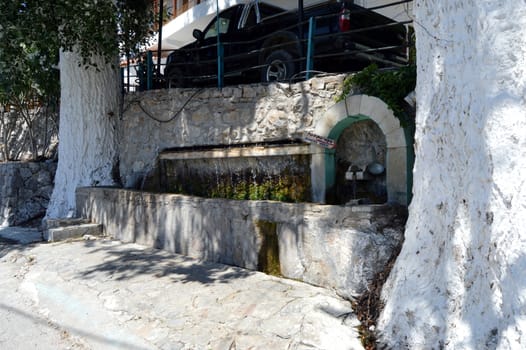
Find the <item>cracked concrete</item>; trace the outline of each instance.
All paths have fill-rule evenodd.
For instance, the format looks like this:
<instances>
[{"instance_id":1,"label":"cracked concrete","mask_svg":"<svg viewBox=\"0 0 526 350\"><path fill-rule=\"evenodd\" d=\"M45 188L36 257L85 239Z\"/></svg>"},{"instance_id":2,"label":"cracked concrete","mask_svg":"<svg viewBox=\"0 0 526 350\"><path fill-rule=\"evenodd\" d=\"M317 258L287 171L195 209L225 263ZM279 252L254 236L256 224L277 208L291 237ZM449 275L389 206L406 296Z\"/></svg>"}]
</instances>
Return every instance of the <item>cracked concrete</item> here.
<instances>
[{"instance_id":1,"label":"cracked concrete","mask_svg":"<svg viewBox=\"0 0 526 350\"><path fill-rule=\"evenodd\" d=\"M5 349L220 349L228 350L256 349L363 349L358 339L356 317L341 317L351 311L350 303L328 290L302 283L229 266L204 262L133 244L124 244L117 241L101 239L47 244L39 243L24 245L0 240L0 348Z\"/></svg>"}]
</instances>

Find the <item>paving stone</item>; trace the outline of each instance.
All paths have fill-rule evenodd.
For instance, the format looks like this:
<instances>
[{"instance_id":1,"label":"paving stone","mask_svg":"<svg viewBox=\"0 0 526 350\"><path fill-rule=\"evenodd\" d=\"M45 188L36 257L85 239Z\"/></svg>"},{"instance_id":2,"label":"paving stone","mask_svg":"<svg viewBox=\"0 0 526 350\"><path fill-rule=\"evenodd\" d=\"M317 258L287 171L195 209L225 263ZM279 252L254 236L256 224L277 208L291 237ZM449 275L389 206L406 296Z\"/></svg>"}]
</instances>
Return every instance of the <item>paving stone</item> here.
<instances>
[{"instance_id":1,"label":"paving stone","mask_svg":"<svg viewBox=\"0 0 526 350\"><path fill-rule=\"evenodd\" d=\"M0 349L15 337L18 348L29 348L51 331L69 335L64 339L53 338L53 348L48 339L41 339L44 350L58 348L95 349L238 349L314 349L335 350L362 349L355 326L359 323L354 315L343 322L339 314L351 311L350 303L326 289L235 267L205 262L134 244L125 244L115 241L101 239L94 241L73 241L33 245L17 250L10 250L2 260L0 291L4 300L0 307L0 317L6 308L17 307L17 315L10 314L13 329L25 324L23 314L40 320L34 327L43 332L31 332L31 339L22 333L0 336Z\"/></svg>"},{"instance_id":2,"label":"paving stone","mask_svg":"<svg viewBox=\"0 0 526 350\"><path fill-rule=\"evenodd\" d=\"M25 244L42 241L42 233L34 228L12 227L0 227L0 242L2 241L12 243Z\"/></svg>"}]
</instances>

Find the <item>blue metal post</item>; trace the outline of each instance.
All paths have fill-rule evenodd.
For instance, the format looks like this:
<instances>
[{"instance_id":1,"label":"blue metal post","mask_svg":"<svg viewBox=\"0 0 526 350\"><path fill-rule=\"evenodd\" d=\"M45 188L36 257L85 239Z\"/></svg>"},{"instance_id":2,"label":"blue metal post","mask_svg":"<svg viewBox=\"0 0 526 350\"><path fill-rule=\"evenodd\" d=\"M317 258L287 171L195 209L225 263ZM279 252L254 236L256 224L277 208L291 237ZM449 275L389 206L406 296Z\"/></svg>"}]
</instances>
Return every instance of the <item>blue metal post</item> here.
<instances>
[{"instance_id":1,"label":"blue metal post","mask_svg":"<svg viewBox=\"0 0 526 350\"><path fill-rule=\"evenodd\" d=\"M163 17L163 11L164 7L163 0L159 0L159 11L158 28L159 26L158 33L158 40L157 57L157 61L156 76L159 81L160 77L162 49L162 39Z\"/></svg>"},{"instance_id":2,"label":"blue metal post","mask_svg":"<svg viewBox=\"0 0 526 350\"><path fill-rule=\"evenodd\" d=\"M153 86L153 55L151 51L148 51L147 54L147 83L146 88L147 90L151 90Z\"/></svg>"},{"instance_id":3,"label":"blue metal post","mask_svg":"<svg viewBox=\"0 0 526 350\"><path fill-rule=\"evenodd\" d=\"M302 58L304 57L305 51L304 38L305 40L304 33L304 5L303 0L298 0L298 28L300 43L299 41L300 47L300 54ZM303 70L303 66L304 64L303 60L300 63L300 71Z\"/></svg>"},{"instance_id":4,"label":"blue metal post","mask_svg":"<svg viewBox=\"0 0 526 350\"><path fill-rule=\"evenodd\" d=\"M220 40L220 33L219 6L219 2L220 1L216 0L216 21L217 43L217 57L218 59L217 64L218 64L217 68L218 78L218 87L221 89L223 86L223 67L224 69L223 62L223 47Z\"/></svg>"},{"instance_id":5,"label":"blue metal post","mask_svg":"<svg viewBox=\"0 0 526 350\"><path fill-rule=\"evenodd\" d=\"M313 69L313 63L314 56L313 58L314 50L314 41L313 39L316 28L316 21L314 17L310 17L309 22L308 46L307 51L306 79L309 79L311 77L311 73Z\"/></svg>"}]
</instances>

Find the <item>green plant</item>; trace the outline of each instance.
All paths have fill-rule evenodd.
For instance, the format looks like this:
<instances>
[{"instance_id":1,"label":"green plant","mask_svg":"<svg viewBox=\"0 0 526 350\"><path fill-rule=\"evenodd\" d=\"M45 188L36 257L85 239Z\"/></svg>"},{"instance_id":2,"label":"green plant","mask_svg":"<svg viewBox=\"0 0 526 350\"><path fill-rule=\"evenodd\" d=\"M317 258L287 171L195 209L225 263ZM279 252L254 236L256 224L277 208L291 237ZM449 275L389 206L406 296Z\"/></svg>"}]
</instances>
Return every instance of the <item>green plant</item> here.
<instances>
[{"instance_id":1,"label":"green plant","mask_svg":"<svg viewBox=\"0 0 526 350\"><path fill-rule=\"evenodd\" d=\"M380 70L377 65L373 64L359 72L344 78L342 93L338 96L337 101L344 100L353 89L357 89L365 94L378 97L386 103L404 127L414 125L414 119L405 112L404 107L404 99L409 93L415 89L416 81L416 66L413 64L393 70Z\"/></svg>"}]
</instances>

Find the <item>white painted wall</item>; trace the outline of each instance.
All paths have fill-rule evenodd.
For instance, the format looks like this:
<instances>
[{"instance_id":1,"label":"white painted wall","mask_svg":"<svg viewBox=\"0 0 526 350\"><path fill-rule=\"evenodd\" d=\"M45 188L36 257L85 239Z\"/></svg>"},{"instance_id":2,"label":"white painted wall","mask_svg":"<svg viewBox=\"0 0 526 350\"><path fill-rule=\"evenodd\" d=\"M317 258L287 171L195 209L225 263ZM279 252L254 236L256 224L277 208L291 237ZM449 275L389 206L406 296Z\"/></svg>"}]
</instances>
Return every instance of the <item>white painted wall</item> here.
<instances>
[{"instance_id":1,"label":"white painted wall","mask_svg":"<svg viewBox=\"0 0 526 350\"><path fill-rule=\"evenodd\" d=\"M510 0L445 0L435 1L417 0L415 6L418 64L417 99L416 163L414 170L414 191L404 245L382 294L386 303L378 325L382 341L394 349L526 349L526 52L526 2Z\"/></svg>"}]
</instances>

